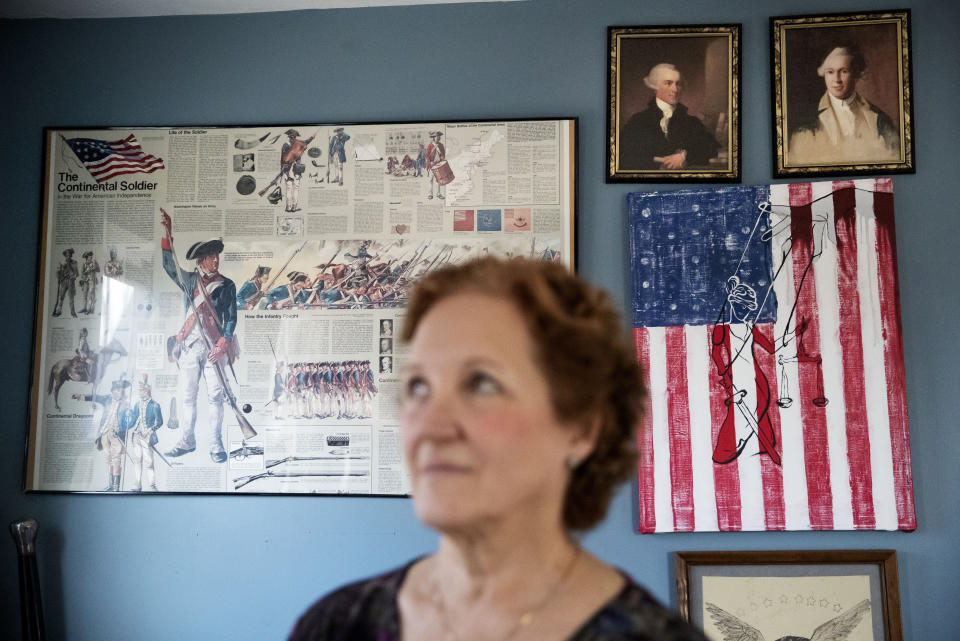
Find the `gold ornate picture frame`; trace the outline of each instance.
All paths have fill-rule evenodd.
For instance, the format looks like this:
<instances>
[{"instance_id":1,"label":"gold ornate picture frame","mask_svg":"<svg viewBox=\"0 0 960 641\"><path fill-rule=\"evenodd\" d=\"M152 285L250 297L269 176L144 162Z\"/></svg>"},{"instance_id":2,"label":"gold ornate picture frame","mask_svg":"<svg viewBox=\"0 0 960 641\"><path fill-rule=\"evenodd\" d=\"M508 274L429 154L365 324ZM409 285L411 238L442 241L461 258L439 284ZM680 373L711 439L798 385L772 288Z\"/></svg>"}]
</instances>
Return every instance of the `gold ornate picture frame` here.
<instances>
[{"instance_id":1,"label":"gold ornate picture frame","mask_svg":"<svg viewBox=\"0 0 960 641\"><path fill-rule=\"evenodd\" d=\"M774 177L870 175L915 172L910 35L910 10L904 9L870 12L780 17L771 17L771 43L774 144Z\"/></svg>"},{"instance_id":2,"label":"gold ornate picture frame","mask_svg":"<svg viewBox=\"0 0 960 641\"><path fill-rule=\"evenodd\" d=\"M612 26L608 28L608 72L607 156L606 182L615 182L739 182L741 173L740 142L741 24L715 24L711 25L635 26Z\"/></svg>"}]
</instances>

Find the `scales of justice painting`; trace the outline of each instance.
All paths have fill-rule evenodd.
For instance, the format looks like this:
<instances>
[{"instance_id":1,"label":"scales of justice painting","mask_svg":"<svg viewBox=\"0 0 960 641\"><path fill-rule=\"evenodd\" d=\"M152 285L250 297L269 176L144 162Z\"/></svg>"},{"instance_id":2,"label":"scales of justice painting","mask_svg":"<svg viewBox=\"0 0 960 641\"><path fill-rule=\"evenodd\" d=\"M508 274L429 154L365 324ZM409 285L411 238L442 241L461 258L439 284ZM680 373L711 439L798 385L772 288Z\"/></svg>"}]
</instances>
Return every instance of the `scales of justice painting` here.
<instances>
[{"instance_id":1,"label":"scales of justice painting","mask_svg":"<svg viewBox=\"0 0 960 641\"><path fill-rule=\"evenodd\" d=\"M632 276L632 312L635 342L650 394L648 412L638 432L640 532L771 530L914 530L916 525L912 485L891 179L709 188L628 195Z\"/></svg>"}]
</instances>

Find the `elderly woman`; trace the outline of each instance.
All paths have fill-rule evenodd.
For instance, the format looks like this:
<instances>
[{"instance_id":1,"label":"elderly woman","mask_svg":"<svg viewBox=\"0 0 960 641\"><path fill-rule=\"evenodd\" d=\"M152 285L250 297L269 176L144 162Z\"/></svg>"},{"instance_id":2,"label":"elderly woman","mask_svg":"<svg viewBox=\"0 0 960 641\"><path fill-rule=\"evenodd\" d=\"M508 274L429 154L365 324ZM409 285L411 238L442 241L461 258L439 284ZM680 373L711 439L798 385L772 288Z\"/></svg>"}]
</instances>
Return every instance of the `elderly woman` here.
<instances>
[{"instance_id":1,"label":"elderly woman","mask_svg":"<svg viewBox=\"0 0 960 641\"><path fill-rule=\"evenodd\" d=\"M598 640L702 641L704 637L660 605L629 577L582 549L572 534L593 527L603 518L616 486L630 477L635 463L634 431L645 390L630 344L606 295L577 278L559 264L520 260L485 259L429 274L415 288L401 332L410 349L402 378L402 439L411 481L414 510L421 521L441 534L437 551L391 572L341 588L313 605L297 622L290 641L412 641Z\"/></svg>"}]
</instances>

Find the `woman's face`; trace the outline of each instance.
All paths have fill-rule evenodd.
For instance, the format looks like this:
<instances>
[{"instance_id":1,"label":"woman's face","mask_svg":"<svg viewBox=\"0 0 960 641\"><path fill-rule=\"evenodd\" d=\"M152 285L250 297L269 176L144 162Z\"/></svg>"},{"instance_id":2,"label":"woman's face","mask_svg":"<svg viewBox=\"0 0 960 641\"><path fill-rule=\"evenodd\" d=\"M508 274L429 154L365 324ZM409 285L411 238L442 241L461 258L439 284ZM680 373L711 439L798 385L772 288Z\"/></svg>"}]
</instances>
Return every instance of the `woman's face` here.
<instances>
[{"instance_id":1,"label":"woman's face","mask_svg":"<svg viewBox=\"0 0 960 641\"><path fill-rule=\"evenodd\" d=\"M415 509L419 518L429 526L445 532L488 523L507 517L544 518L559 524L567 478L565 459L571 455L580 460L588 455L593 443L578 429L560 424L550 401L548 384L534 360L534 348L522 316L510 301L482 294L459 294L440 301L423 317L410 346L409 361L402 379L402 434L404 451L410 472Z\"/></svg>"}]
</instances>

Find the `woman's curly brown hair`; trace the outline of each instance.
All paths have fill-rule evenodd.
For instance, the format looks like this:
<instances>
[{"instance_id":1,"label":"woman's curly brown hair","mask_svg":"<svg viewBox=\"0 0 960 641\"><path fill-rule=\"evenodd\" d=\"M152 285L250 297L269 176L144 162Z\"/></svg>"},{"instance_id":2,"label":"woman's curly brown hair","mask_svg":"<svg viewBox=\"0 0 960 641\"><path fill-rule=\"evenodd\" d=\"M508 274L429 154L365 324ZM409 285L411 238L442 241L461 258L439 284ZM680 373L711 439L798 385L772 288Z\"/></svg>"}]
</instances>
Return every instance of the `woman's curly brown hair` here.
<instances>
[{"instance_id":1,"label":"woman's curly brown hair","mask_svg":"<svg viewBox=\"0 0 960 641\"><path fill-rule=\"evenodd\" d=\"M422 319L437 302L457 294L476 293L512 301L525 319L539 365L550 389L553 408L561 422L572 425L588 425L599 416L599 431L594 451L572 471L564 502L563 523L568 530L587 530L604 518L614 491L618 485L632 476L637 458L635 432L647 393L631 342L620 323L618 312L605 292L585 282L559 263L522 259L485 258L435 271L418 281L411 296L401 335L402 341L411 342Z\"/></svg>"}]
</instances>

